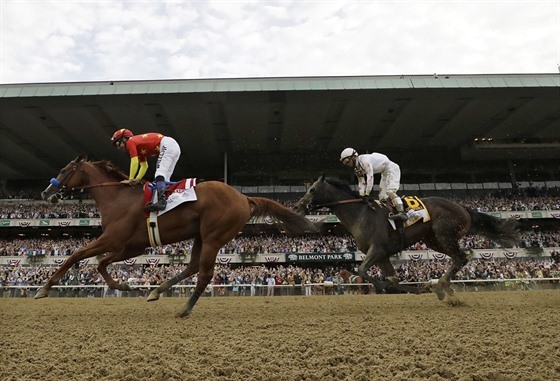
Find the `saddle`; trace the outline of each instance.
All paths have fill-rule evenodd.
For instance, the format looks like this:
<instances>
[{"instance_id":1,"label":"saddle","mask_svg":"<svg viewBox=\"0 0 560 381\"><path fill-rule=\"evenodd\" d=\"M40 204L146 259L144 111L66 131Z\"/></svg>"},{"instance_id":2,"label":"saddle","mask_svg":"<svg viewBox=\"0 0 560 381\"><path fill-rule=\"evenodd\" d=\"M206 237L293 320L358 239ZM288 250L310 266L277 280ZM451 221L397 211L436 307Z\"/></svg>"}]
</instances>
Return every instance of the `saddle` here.
<instances>
[{"instance_id":1,"label":"saddle","mask_svg":"<svg viewBox=\"0 0 560 381\"><path fill-rule=\"evenodd\" d=\"M161 214L186 201L192 201L196 200L196 195L193 188L196 186L196 178L190 178L188 179L184 179L178 182L166 182L166 195L168 203L166 209L157 214ZM146 182L143 187L144 193L144 200L143 198L144 205L150 203L155 194L157 198L157 191L155 185L151 182ZM150 212L145 212L146 216L148 216Z\"/></svg>"},{"instance_id":2,"label":"saddle","mask_svg":"<svg viewBox=\"0 0 560 381\"><path fill-rule=\"evenodd\" d=\"M190 189L196 185L196 179L182 179L184 180L173 182L166 182L165 184L166 186L165 195L168 199L173 192L182 192L186 189ZM157 193L156 185L151 182L146 182L144 185L144 205L148 204L152 199L154 197L154 193Z\"/></svg>"},{"instance_id":3,"label":"saddle","mask_svg":"<svg viewBox=\"0 0 560 381\"><path fill-rule=\"evenodd\" d=\"M408 214L409 219L403 224L399 224L406 228L420 221L426 222L430 220L430 214L422 200L416 196L402 196L401 199L403 202L405 212ZM390 222L392 226L396 229L396 225L394 221L390 219L388 217L390 213L394 213L396 211L395 207L391 201L388 199L383 202L378 200L367 200L366 202L371 209L383 208Z\"/></svg>"}]
</instances>

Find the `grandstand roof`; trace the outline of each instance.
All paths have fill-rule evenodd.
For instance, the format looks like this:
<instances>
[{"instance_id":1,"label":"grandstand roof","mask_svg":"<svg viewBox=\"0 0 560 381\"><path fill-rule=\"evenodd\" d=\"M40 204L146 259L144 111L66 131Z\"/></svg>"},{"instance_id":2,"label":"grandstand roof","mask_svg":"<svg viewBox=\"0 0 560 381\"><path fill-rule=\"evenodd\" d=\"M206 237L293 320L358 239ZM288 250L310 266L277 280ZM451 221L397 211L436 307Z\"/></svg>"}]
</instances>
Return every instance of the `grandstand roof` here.
<instances>
[{"instance_id":1,"label":"grandstand roof","mask_svg":"<svg viewBox=\"0 0 560 381\"><path fill-rule=\"evenodd\" d=\"M433 75L172 80L20 84L0 84L0 179L47 179L55 175L61 167L80 153L88 153L92 159L109 159L127 170L128 159L110 145L109 140L115 129L128 128L136 133L159 131L179 139L183 152L174 177L228 178L232 184L293 184L316 177L322 171L333 174L349 174L338 162L339 151L350 145L361 153L376 151L385 153L402 166L404 183L413 179L448 177L457 180L488 176L488 181L502 181L508 178L510 171L558 173L560 166L560 74L444 75Z\"/></svg>"}]
</instances>

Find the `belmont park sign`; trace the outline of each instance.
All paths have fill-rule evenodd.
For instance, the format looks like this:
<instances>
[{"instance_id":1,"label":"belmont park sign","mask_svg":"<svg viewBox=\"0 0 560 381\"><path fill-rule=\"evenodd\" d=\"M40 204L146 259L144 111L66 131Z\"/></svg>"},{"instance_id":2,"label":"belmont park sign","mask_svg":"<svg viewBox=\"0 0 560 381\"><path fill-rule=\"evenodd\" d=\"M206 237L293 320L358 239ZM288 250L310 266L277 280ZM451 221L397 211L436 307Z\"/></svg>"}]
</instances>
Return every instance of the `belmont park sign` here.
<instances>
[{"instance_id":1,"label":"belmont park sign","mask_svg":"<svg viewBox=\"0 0 560 381\"><path fill-rule=\"evenodd\" d=\"M355 260L354 253L294 253L292 254L286 254L286 261L289 262L354 262Z\"/></svg>"}]
</instances>

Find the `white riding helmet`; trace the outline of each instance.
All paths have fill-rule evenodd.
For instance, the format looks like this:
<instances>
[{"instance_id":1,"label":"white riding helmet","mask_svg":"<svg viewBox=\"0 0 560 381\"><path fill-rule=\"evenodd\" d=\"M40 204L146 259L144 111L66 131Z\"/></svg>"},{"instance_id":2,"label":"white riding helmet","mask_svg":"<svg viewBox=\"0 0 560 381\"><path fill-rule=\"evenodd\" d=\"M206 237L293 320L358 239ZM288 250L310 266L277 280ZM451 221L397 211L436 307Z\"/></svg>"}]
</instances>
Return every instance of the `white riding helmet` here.
<instances>
[{"instance_id":1,"label":"white riding helmet","mask_svg":"<svg viewBox=\"0 0 560 381\"><path fill-rule=\"evenodd\" d=\"M356 156L358 155L357 151L352 148L345 148L341 153L340 157L340 161L343 161L348 158L352 156Z\"/></svg>"}]
</instances>

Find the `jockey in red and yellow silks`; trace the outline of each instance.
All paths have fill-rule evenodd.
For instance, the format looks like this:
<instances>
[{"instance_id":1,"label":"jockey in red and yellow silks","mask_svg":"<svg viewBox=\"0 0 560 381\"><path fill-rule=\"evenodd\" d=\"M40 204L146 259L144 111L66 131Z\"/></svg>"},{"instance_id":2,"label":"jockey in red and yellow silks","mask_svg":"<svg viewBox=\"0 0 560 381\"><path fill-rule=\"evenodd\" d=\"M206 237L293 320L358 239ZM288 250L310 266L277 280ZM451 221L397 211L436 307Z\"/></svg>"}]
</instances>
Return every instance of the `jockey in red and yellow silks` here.
<instances>
[{"instance_id":1,"label":"jockey in red and yellow silks","mask_svg":"<svg viewBox=\"0 0 560 381\"><path fill-rule=\"evenodd\" d=\"M149 204L145 207L147 211L165 210L166 202L165 194L166 186L165 182L170 180L172 174L181 152L178 144L173 138L157 133L147 133L139 135L133 135L131 131L127 129L120 129L114 133L111 141L118 149L128 151L130 158L130 163L129 180L139 180L143 178L147 171L148 167L148 157L158 157L156 166L155 179L158 196L157 203Z\"/></svg>"}]
</instances>

